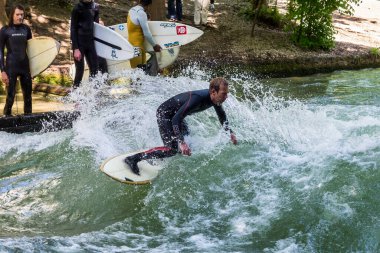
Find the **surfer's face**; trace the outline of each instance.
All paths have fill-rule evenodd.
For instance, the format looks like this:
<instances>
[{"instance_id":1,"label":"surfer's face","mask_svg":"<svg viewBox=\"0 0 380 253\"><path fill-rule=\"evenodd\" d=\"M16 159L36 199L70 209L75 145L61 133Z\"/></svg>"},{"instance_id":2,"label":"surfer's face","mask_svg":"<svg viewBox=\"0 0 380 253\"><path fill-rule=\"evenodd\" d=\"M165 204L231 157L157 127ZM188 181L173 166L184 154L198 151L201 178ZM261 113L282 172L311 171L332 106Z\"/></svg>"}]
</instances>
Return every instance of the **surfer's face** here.
<instances>
[{"instance_id":1,"label":"surfer's face","mask_svg":"<svg viewBox=\"0 0 380 253\"><path fill-rule=\"evenodd\" d=\"M13 16L13 24L18 25L22 24L23 23L24 15L24 11L16 8Z\"/></svg>"},{"instance_id":2,"label":"surfer's face","mask_svg":"<svg viewBox=\"0 0 380 253\"><path fill-rule=\"evenodd\" d=\"M211 95L211 99L214 104L219 105L220 105L227 99L229 90L228 91L228 86L226 85L221 84L218 92L216 90L212 90Z\"/></svg>"}]
</instances>

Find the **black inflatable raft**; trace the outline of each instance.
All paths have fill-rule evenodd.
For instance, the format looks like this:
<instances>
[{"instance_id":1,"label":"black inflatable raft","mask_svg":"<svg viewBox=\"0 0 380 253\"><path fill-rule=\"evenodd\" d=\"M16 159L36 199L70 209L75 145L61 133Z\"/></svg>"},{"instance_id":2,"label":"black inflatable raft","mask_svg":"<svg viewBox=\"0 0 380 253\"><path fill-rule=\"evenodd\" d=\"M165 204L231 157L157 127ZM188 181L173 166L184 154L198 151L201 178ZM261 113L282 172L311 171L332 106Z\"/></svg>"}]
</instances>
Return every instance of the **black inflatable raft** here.
<instances>
[{"instance_id":1,"label":"black inflatable raft","mask_svg":"<svg viewBox=\"0 0 380 253\"><path fill-rule=\"evenodd\" d=\"M37 132L42 130L47 131L56 131L72 127L73 121L77 119L80 114L78 111L55 111L51 112L35 113L24 115L9 116L5 117L5 116L0 117L0 131L3 131L11 133L19 133L17 134L28 132Z\"/></svg>"}]
</instances>

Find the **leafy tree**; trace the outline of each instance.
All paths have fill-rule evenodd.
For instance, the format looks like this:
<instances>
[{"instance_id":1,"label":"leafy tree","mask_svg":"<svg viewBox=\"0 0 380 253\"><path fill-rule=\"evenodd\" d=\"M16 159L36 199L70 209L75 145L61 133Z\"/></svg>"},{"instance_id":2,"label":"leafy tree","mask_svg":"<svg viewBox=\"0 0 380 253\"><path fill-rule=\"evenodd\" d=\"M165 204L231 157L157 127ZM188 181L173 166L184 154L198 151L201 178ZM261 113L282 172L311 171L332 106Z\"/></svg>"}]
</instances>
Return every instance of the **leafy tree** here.
<instances>
[{"instance_id":1,"label":"leafy tree","mask_svg":"<svg viewBox=\"0 0 380 253\"><path fill-rule=\"evenodd\" d=\"M344 14L352 15L353 11L353 4L358 4L362 1L360 0L290 0L288 4L288 18L296 22L291 29L293 30L292 39L300 46L312 49L330 49L334 47L334 36L335 32L332 20L332 14L334 11L338 11Z\"/></svg>"}]
</instances>

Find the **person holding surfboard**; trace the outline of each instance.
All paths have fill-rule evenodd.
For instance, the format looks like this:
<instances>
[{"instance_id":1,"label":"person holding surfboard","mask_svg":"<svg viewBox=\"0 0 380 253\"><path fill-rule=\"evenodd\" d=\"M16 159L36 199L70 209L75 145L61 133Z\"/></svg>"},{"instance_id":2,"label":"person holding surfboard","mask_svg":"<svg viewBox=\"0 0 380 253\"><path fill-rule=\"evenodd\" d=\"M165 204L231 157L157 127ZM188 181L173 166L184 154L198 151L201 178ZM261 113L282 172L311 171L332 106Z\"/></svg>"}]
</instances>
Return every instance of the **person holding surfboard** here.
<instances>
[{"instance_id":1,"label":"person holding surfboard","mask_svg":"<svg viewBox=\"0 0 380 253\"><path fill-rule=\"evenodd\" d=\"M79 87L80 83L82 80L84 72L84 58L85 56L90 72L90 76L96 76L98 69L98 58L95 47L94 32L94 22L99 23L99 5L92 0L81 0L74 7L71 14L71 19L70 34L71 38L74 57L74 61L76 70L73 86L75 88Z\"/></svg>"},{"instance_id":2,"label":"person holding surfboard","mask_svg":"<svg viewBox=\"0 0 380 253\"><path fill-rule=\"evenodd\" d=\"M194 113L200 112L212 107L215 109L220 122L226 131L230 131L230 137L233 144L237 145L237 140L235 135L228 125L226 114L222 106L223 102L227 99L228 89L228 83L224 78L218 77L210 81L209 89L191 91L179 94L167 100L158 107L156 115L160 134L164 144L164 147L158 147L126 157L125 161L134 173L139 175L140 171L137 164L142 160L162 158L174 156L179 151L184 155L191 156L191 150L187 143L184 140L184 135L187 128L184 121L185 117Z\"/></svg>"},{"instance_id":3,"label":"person holding surfboard","mask_svg":"<svg viewBox=\"0 0 380 253\"><path fill-rule=\"evenodd\" d=\"M2 81L7 88L7 95L4 110L4 115L9 116L11 115L13 105L16 92L16 87L17 77L20 77L20 82L23 94L24 102L24 113L28 114L32 112L32 80L31 76L28 56L26 52L27 48L27 41L32 39L32 33L30 27L24 24L23 23L25 12L24 7L20 5L17 5L12 8L8 26L3 27L0 31L0 68ZM4 53L5 47L7 50L6 62L4 59Z\"/></svg>"},{"instance_id":4,"label":"person holding surfboard","mask_svg":"<svg viewBox=\"0 0 380 253\"><path fill-rule=\"evenodd\" d=\"M132 68L136 68L139 64L146 64L146 53L144 47L144 41L145 39L152 45L155 52L160 52L162 48L156 42L153 37L148 25L148 18L146 12L147 7L152 3L152 0L139 0L138 4L130 9L128 13L127 21L128 37L128 41L134 46L140 48L141 52L140 56L131 59L130 62Z\"/></svg>"}]
</instances>

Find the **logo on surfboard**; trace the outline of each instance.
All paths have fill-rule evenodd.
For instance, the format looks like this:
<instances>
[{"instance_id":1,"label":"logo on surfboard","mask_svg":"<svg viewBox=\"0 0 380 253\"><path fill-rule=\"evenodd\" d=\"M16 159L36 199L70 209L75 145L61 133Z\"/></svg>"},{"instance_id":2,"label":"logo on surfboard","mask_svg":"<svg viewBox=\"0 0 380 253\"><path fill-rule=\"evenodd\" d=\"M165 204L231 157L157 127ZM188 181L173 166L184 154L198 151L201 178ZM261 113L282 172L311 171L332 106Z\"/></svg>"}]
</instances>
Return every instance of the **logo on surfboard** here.
<instances>
[{"instance_id":1,"label":"logo on surfboard","mask_svg":"<svg viewBox=\"0 0 380 253\"><path fill-rule=\"evenodd\" d=\"M113 48L112 49L111 55L112 59L118 59L117 55L116 50L117 49Z\"/></svg>"},{"instance_id":2,"label":"logo on surfboard","mask_svg":"<svg viewBox=\"0 0 380 253\"><path fill-rule=\"evenodd\" d=\"M119 30L122 31L126 28L125 27L123 24L120 24L118 27Z\"/></svg>"},{"instance_id":3,"label":"logo on surfboard","mask_svg":"<svg viewBox=\"0 0 380 253\"><path fill-rule=\"evenodd\" d=\"M185 26L178 26L176 27L177 35L186 35L187 33L187 27Z\"/></svg>"},{"instance_id":4,"label":"logo on surfboard","mask_svg":"<svg viewBox=\"0 0 380 253\"><path fill-rule=\"evenodd\" d=\"M140 53L140 48L138 47L134 47L134 57L140 56L141 52Z\"/></svg>"},{"instance_id":5,"label":"logo on surfboard","mask_svg":"<svg viewBox=\"0 0 380 253\"><path fill-rule=\"evenodd\" d=\"M174 41L176 42L172 42L164 44L165 47L168 48L179 46L180 46L179 41Z\"/></svg>"},{"instance_id":6,"label":"logo on surfboard","mask_svg":"<svg viewBox=\"0 0 380 253\"><path fill-rule=\"evenodd\" d=\"M160 23L160 27L161 26L165 28L170 27L176 27L176 24L172 22L166 22L164 23Z\"/></svg>"}]
</instances>

